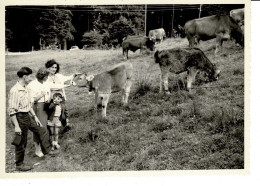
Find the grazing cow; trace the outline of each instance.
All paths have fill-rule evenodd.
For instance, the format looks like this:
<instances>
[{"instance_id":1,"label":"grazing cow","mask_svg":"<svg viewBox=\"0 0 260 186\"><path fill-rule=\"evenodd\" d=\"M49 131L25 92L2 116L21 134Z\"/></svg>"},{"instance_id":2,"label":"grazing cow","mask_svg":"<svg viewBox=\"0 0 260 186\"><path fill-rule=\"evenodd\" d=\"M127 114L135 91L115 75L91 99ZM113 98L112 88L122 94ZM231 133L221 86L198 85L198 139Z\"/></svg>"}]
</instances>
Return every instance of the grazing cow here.
<instances>
[{"instance_id":1,"label":"grazing cow","mask_svg":"<svg viewBox=\"0 0 260 186\"><path fill-rule=\"evenodd\" d=\"M198 19L194 19L187 22L186 23L184 27L187 38L189 42L189 46L192 47L201 40L207 40L211 39L216 38L216 48L215 53L217 53L222 45L223 41L231 38L231 37L235 39L237 44L238 42L243 48L244 46L244 36L242 31L238 24L234 21L234 19L227 15L212 15L214 16L210 16Z\"/></svg>"},{"instance_id":2,"label":"grazing cow","mask_svg":"<svg viewBox=\"0 0 260 186\"><path fill-rule=\"evenodd\" d=\"M130 50L134 52L139 49L140 49L141 53L145 47L150 49L152 52L154 49L154 45L155 43L147 37L145 36L129 36L125 38L122 43L123 55L124 56L126 55L127 60L128 58L128 50Z\"/></svg>"},{"instance_id":3,"label":"grazing cow","mask_svg":"<svg viewBox=\"0 0 260 186\"><path fill-rule=\"evenodd\" d=\"M97 109L99 99L101 100L102 104L102 117L106 117L106 112L107 106L109 99L111 93L115 92L122 91L122 101L125 106L128 102L128 99L132 82L133 71L133 67L131 63L121 63L117 65L113 68L114 69L99 74L94 76L93 75L79 74L75 76L72 82L72 85L80 87L88 87L90 92L94 91L95 95L95 104Z\"/></svg>"},{"instance_id":4,"label":"grazing cow","mask_svg":"<svg viewBox=\"0 0 260 186\"><path fill-rule=\"evenodd\" d=\"M154 41L154 42L159 41L160 44L166 36L165 31L163 28L161 28L159 29L150 30L149 33L148 37Z\"/></svg>"},{"instance_id":5,"label":"grazing cow","mask_svg":"<svg viewBox=\"0 0 260 186\"><path fill-rule=\"evenodd\" d=\"M159 63L159 64L161 71L160 92L162 92L163 87L166 94L169 94L168 85L168 73L171 72L178 74L183 72L188 71L187 84L187 88L189 92L192 87L192 83L195 79L196 74L200 71L204 71L207 73L210 80L217 80L219 76L220 70L217 69L215 65L210 62L210 61L200 49L196 48L176 48L172 49L164 50L160 51L156 51L154 55L155 61L155 63Z\"/></svg>"},{"instance_id":6,"label":"grazing cow","mask_svg":"<svg viewBox=\"0 0 260 186\"><path fill-rule=\"evenodd\" d=\"M244 33L244 8L240 8L242 9L235 9L230 11L230 15L238 24L241 28L241 29Z\"/></svg>"}]
</instances>

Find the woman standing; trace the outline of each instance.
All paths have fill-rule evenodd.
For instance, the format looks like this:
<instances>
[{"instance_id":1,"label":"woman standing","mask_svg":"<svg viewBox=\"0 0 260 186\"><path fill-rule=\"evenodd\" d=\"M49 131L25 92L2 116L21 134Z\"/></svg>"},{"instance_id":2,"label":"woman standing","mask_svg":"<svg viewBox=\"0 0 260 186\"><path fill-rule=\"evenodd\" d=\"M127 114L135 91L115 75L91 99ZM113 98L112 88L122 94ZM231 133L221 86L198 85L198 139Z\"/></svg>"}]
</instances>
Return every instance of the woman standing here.
<instances>
[{"instance_id":1,"label":"woman standing","mask_svg":"<svg viewBox=\"0 0 260 186\"><path fill-rule=\"evenodd\" d=\"M73 79L74 78L74 74L67 76L65 76L59 73L60 67L60 65L53 59L46 62L45 66L47 69L49 73L47 81L49 84L51 92L50 99L52 99L53 94L56 93L61 93L65 100L65 101L67 100L64 88L70 86L70 83L69 85L65 85L65 82ZM65 132L71 128L71 126L70 126L68 117L67 115L66 123L63 123L64 128L63 132Z\"/></svg>"},{"instance_id":2,"label":"woman standing","mask_svg":"<svg viewBox=\"0 0 260 186\"><path fill-rule=\"evenodd\" d=\"M49 74L46 68L40 68L36 74L36 79L32 81L28 84L28 89L30 97L31 97L32 107L36 115L40 121L43 126L46 130L47 132L47 113L44 109L44 103L49 101L50 95L50 88L45 83L48 77L48 73ZM33 140L36 148L35 153L38 157L42 157L43 155L39 142L39 140L34 133L33 138Z\"/></svg>"}]
</instances>

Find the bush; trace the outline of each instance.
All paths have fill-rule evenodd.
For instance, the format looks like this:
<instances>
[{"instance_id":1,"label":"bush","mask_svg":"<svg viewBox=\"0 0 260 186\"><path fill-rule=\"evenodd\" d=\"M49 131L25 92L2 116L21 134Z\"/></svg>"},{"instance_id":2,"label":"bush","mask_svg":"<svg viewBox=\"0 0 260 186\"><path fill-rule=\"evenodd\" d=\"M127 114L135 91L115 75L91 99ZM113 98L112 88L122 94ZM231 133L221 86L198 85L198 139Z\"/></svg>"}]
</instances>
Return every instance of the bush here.
<instances>
[{"instance_id":1,"label":"bush","mask_svg":"<svg viewBox=\"0 0 260 186\"><path fill-rule=\"evenodd\" d=\"M110 39L111 41L114 46L121 45L122 42L124 37L126 37L128 35L133 35L134 33L134 26L133 26L131 21L128 20L124 17L122 16L118 19L120 20L115 21L108 27L108 31L110 36Z\"/></svg>"},{"instance_id":2,"label":"bush","mask_svg":"<svg viewBox=\"0 0 260 186\"><path fill-rule=\"evenodd\" d=\"M91 32L86 32L84 33L82 41L87 45L90 47L98 47L102 45L102 41L103 37L102 35L95 31L89 31Z\"/></svg>"}]
</instances>

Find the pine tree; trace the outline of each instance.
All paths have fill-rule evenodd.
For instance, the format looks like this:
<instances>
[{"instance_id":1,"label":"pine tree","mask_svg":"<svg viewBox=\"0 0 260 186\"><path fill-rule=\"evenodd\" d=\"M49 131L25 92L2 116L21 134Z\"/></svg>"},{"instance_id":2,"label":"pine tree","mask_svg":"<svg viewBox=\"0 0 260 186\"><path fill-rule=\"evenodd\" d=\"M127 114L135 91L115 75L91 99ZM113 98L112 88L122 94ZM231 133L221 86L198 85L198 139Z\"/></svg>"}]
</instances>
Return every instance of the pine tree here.
<instances>
[{"instance_id":1,"label":"pine tree","mask_svg":"<svg viewBox=\"0 0 260 186\"><path fill-rule=\"evenodd\" d=\"M118 19L120 20L115 21L108 27L108 31L110 36L111 44L115 46L119 44L120 45L122 44L123 38L129 35L133 35L135 34L134 30L134 26L133 26L131 21L128 20L124 17L122 16Z\"/></svg>"},{"instance_id":2,"label":"pine tree","mask_svg":"<svg viewBox=\"0 0 260 186\"><path fill-rule=\"evenodd\" d=\"M71 22L72 20L72 15L71 11L67 10L59 9L48 9L50 10L43 11L38 24L37 27L38 32L41 37L43 43L47 45L62 45L65 50L67 49L67 40L73 40L74 38L72 32L75 32L75 29Z\"/></svg>"},{"instance_id":3,"label":"pine tree","mask_svg":"<svg viewBox=\"0 0 260 186\"><path fill-rule=\"evenodd\" d=\"M94 24L94 29L98 32L103 36L103 44L111 45L116 45L121 44L122 38L128 35L144 35L144 5L110 5L108 6L94 6L94 10L96 11L95 18ZM120 28L121 25L124 28Z\"/></svg>"}]
</instances>

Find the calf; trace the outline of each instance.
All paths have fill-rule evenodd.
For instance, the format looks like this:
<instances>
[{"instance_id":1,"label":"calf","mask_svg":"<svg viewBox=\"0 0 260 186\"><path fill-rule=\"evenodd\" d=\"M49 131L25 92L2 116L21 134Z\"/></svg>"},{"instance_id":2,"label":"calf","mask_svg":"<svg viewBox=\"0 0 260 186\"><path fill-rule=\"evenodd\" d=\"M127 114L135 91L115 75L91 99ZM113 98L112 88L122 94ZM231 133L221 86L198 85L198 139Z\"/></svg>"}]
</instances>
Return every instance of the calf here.
<instances>
[{"instance_id":1,"label":"calf","mask_svg":"<svg viewBox=\"0 0 260 186\"><path fill-rule=\"evenodd\" d=\"M121 63L117 65L113 68L114 69L95 75L96 76L83 74L76 75L72 81L72 85L76 85L79 87L88 87L90 92L94 91L95 95L95 105L97 109L98 104L98 100L100 99L102 103L102 117L106 117L106 112L107 106L109 99L111 93L115 92L122 91L122 101L125 106L128 102L128 99L132 82L133 71L133 67L131 63Z\"/></svg>"},{"instance_id":2,"label":"calf","mask_svg":"<svg viewBox=\"0 0 260 186\"><path fill-rule=\"evenodd\" d=\"M208 75L210 80L217 80L219 76L220 71L216 68L215 64L212 64L210 61L200 49L196 48L176 48L172 49L164 50L160 51L156 51L154 55L155 61L155 63L159 63L159 64L161 71L160 92L162 91L164 85L164 89L167 94L169 94L168 85L168 73L171 72L178 74L183 72L188 71L187 84L187 88L189 92L192 87L192 83L195 79L196 74L200 71L205 71Z\"/></svg>"}]
</instances>

